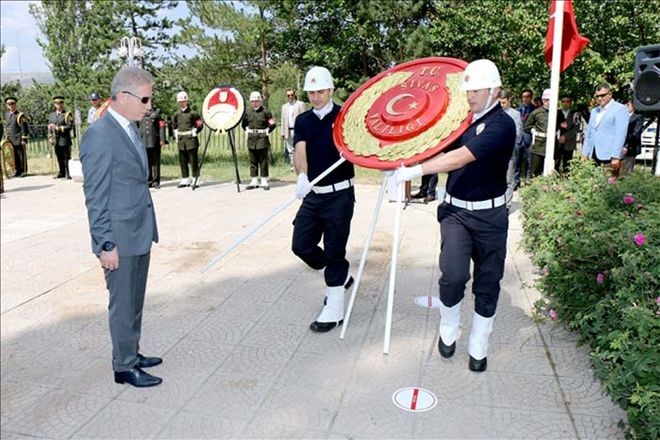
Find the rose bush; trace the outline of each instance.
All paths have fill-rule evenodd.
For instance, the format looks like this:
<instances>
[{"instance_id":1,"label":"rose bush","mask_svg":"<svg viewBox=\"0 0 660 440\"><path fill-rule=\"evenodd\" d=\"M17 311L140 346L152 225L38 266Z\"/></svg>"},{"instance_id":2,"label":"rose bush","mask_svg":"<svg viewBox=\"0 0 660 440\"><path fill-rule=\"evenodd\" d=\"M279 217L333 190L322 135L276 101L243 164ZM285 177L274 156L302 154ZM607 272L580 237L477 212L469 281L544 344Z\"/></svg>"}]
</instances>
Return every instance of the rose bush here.
<instances>
[{"instance_id":1,"label":"rose bush","mask_svg":"<svg viewBox=\"0 0 660 440\"><path fill-rule=\"evenodd\" d=\"M657 301L660 290L660 180L646 171L637 172L623 179L607 179L601 170L588 162L576 160L571 163L570 178L554 176L538 178L521 190L523 205L522 213L524 232L523 245L539 268L547 268L537 286L545 296L539 306L554 312L553 316L580 332L582 341L590 344L592 361L596 374L611 397L628 412L627 435L631 438L660 438L660 306Z\"/></svg>"}]
</instances>

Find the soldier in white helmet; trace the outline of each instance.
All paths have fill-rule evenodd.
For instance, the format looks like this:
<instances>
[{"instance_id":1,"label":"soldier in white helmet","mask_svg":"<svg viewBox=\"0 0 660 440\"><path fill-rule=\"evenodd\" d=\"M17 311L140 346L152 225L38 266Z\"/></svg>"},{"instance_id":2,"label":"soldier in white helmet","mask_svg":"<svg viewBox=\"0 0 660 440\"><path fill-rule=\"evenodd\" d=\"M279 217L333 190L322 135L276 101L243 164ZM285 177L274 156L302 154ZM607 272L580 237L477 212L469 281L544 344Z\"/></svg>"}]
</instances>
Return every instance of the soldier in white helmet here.
<instances>
[{"instance_id":1,"label":"soldier in white helmet","mask_svg":"<svg viewBox=\"0 0 660 440\"><path fill-rule=\"evenodd\" d=\"M475 308L469 340L469 370L477 372L485 371L487 366L487 352L500 290L500 281L504 272L508 224L508 209L506 205L507 170L516 138L516 128L514 122L502 108L497 99L501 85L498 69L490 60L477 60L467 66L463 75L462 90L467 92L467 99L473 116L472 123L464 134L442 154L414 167L398 169L394 174L398 183L420 176L440 172L448 172L445 198L438 208L438 220L441 226L440 278L439 283L441 317L438 346L440 354L446 358L453 356L459 334L460 310L466 283L470 277L470 260L474 262L473 293L475 297Z\"/></svg>"},{"instance_id":2,"label":"soldier in white helmet","mask_svg":"<svg viewBox=\"0 0 660 440\"><path fill-rule=\"evenodd\" d=\"M177 142L179 157L179 162L182 176L177 188L181 188L193 185L194 179L199 177L198 152L199 146L198 134L203 128L203 121L200 115L190 108L188 94L184 91L177 93L177 102L180 109L172 116L172 124Z\"/></svg>"},{"instance_id":3,"label":"soldier in white helmet","mask_svg":"<svg viewBox=\"0 0 660 440\"><path fill-rule=\"evenodd\" d=\"M336 162L340 157L332 136L332 127L341 107L332 101L334 86L332 76L326 68L315 66L308 71L305 78L304 87L313 108L299 115L295 120L294 139L294 165L298 175L295 196L303 200L295 219L292 246L292 251L309 266L317 270L324 269L325 287L325 298L323 307L317 318L310 326L311 331L326 332L343 323L344 313L344 292L353 282L349 274L349 264L345 257L355 200L354 186L354 167L346 161L312 187L309 183ZM318 246L323 238L323 247Z\"/></svg>"},{"instance_id":4,"label":"soldier in white helmet","mask_svg":"<svg viewBox=\"0 0 660 440\"><path fill-rule=\"evenodd\" d=\"M257 91L253 91L250 95L251 108L246 109L246 114L242 122L242 126L245 130L247 134L247 142L250 165L250 174L251 180L246 187L248 190L260 187L265 190L270 190L268 181L269 177L269 162L268 164L270 145L269 134L275 129L276 125L275 120L269 110L262 105L262 95Z\"/></svg>"}]
</instances>

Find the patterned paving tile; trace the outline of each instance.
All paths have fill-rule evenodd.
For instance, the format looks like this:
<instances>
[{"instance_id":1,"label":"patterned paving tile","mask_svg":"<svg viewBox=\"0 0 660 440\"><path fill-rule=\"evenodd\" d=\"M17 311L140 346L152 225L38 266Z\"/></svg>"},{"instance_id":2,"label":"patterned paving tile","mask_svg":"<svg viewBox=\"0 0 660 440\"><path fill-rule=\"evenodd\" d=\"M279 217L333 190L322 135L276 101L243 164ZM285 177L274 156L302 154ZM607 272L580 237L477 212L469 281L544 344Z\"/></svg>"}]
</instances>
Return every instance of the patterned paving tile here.
<instances>
[{"instance_id":1,"label":"patterned paving tile","mask_svg":"<svg viewBox=\"0 0 660 440\"><path fill-rule=\"evenodd\" d=\"M244 420L225 418L195 414L185 411L181 411L175 415L168 425L155 437L159 439L231 439L240 438L240 434L247 422Z\"/></svg>"}]
</instances>

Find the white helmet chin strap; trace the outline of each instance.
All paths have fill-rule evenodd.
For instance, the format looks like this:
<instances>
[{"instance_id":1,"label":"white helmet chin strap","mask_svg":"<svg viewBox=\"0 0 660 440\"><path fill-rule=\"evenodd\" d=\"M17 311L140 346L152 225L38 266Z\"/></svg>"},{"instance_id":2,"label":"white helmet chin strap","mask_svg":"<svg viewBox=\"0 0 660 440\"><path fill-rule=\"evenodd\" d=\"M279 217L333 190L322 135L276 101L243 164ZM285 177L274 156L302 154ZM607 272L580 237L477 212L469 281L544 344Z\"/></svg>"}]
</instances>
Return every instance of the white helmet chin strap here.
<instances>
[{"instance_id":1,"label":"white helmet chin strap","mask_svg":"<svg viewBox=\"0 0 660 440\"><path fill-rule=\"evenodd\" d=\"M497 101L493 102L494 98L493 94L495 88L491 87L489 90L488 99L484 108L481 112L475 114L473 120L474 121L475 121L480 118L492 108L497 102Z\"/></svg>"}]
</instances>

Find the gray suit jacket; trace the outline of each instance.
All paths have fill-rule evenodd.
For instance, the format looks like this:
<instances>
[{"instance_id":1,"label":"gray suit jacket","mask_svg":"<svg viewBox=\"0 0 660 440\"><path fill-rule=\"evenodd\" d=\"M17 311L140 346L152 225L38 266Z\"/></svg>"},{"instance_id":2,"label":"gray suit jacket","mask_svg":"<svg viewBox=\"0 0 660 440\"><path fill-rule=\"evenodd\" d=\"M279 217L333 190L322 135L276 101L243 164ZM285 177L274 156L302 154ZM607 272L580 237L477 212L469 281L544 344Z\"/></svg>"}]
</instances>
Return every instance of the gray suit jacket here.
<instances>
[{"instance_id":1,"label":"gray suit jacket","mask_svg":"<svg viewBox=\"0 0 660 440\"><path fill-rule=\"evenodd\" d=\"M147 172L131 140L119 123L110 113L106 112L103 117L90 126L82 138L80 151L84 180L83 186L92 242L92 251L98 256L106 240L115 243L120 256L130 256L143 255L150 251L152 241L158 242L158 234L154 209L152 199L148 189Z\"/></svg>"}]
</instances>

